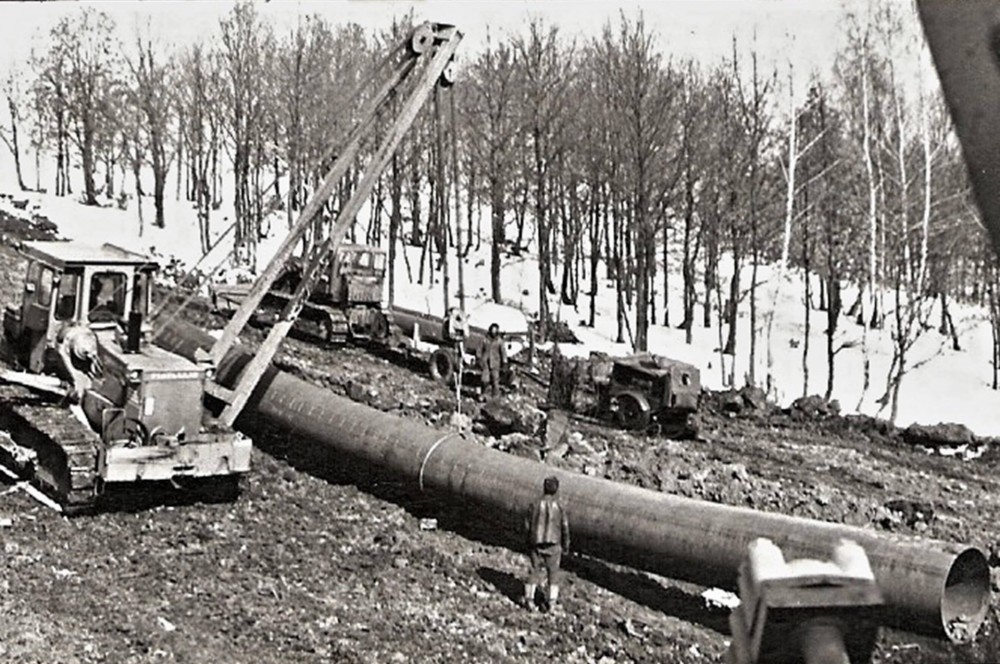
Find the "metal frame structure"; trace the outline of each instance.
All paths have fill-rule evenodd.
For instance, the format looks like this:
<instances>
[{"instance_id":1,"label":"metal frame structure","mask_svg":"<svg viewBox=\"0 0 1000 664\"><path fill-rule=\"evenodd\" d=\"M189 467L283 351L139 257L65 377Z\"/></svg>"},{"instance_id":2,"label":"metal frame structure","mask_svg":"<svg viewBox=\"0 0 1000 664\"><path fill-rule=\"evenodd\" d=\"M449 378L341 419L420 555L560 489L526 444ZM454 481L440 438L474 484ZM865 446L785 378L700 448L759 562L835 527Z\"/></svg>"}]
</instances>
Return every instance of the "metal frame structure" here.
<instances>
[{"instance_id":1,"label":"metal frame structure","mask_svg":"<svg viewBox=\"0 0 1000 664\"><path fill-rule=\"evenodd\" d=\"M368 199L379 177L439 79L449 82L449 67L463 34L453 26L425 23L415 29L405 46L407 54L397 65L391 76L361 112L361 116L318 189L307 203L285 239L223 331L209 354L216 364L229 353L252 316L292 255L296 246L357 156L364 138L373 131L380 111L398 94L401 87L413 72L419 72L417 80L388 131L369 162L353 195L341 210L327 237L313 247L301 281L256 354L231 388L212 382L205 390L226 404L218 419L227 427L233 424L300 313L312 286L332 252L336 251L361 208Z\"/></svg>"}]
</instances>

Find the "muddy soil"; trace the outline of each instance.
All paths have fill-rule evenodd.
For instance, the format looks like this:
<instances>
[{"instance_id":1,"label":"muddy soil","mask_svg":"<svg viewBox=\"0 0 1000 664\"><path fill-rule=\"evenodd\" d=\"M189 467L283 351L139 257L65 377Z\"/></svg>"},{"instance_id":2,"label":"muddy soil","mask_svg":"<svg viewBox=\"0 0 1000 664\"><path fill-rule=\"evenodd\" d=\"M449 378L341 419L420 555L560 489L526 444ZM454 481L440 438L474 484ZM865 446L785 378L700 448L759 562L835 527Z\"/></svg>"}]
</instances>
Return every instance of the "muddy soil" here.
<instances>
[{"instance_id":1,"label":"muddy soil","mask_svg":"<svg viewBox=\"0 0 1000 664\"><path fill-rule=\"evenodd\" d=\"M467 505L418 493L413 485L364 464L318 451L277 431L256 431L254 467L235 503L209 503L167 486L110 490L101 512L70 521L5 484L0 489L0 662L533 662L553 658L569 662L720 662L728 645L728 610L701 597L703 588L573 555L568 562L562 613L531 615L516 605L526 567L518 533ZM993 552L1000 539L995 517L1000 499L995 454L967 462L908 448L890 430L843 418L810 420L769 411L736 418L713 412L703 415L703 441L675 441L631 435L587 422L574 422L574 443L546 460L554 465L678 495L919 536L978 544ZM355 348L331 349L294 338L285 344L278 363L300 376L388 411L445 427L453 396L404 360ZM957 646L885 628L880 635L875 662L1000 662L1000 628L995 600L988 620L974 644ZM0 247L0 300L6 303L19 297L17 259ZM224 321L196 303L184 315L207 327L221 327ZM931 504L932 514L887 508L910 503ZM541 388L527 380L520 399L540 399ZM516 453L535 455L541 445L528 441ZM474 411L477 402L470 393L463 402L463 412ZM500 446L500 441L481 436L482 444Z\"/></svg>"}]
</instances>

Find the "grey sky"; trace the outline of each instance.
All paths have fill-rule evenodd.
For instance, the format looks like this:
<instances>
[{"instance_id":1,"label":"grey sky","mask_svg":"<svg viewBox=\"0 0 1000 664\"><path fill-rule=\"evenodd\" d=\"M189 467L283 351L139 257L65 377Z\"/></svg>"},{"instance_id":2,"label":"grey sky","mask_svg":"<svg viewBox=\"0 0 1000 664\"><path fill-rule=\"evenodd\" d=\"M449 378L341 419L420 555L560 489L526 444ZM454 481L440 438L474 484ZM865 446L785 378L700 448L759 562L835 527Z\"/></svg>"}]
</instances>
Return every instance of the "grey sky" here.
<instances>
[{"instance_id":1,"label":"grey sky","mask_svg":"<svg viewBox=\"0 0 1000 664\"><path fill-rule=\"evenodd\" d=\"M792 57L799 69L827 68L838 46L838 22L843 13L843 3L836 0L461 0L275 0L260 4L260 9L280 33L294 25L297 15L318 13L336 22L353 21L370 28L387 27L393 16L405 14L412 8L417 18L457 24L466 35L466 48L476 50L484 43L488 29L500 33L518 29L534 15L560 27L567 35L596 36L607 21L616 22L620 11L633 18L642 13L650 26L659 34L663 53L710 63L728 54L734 33L747 46L756 34L757 48L764 59L778 65ZM216 32L218 19L232 7L232 1L117 0L100 2L0 3L0 66L6 67L25 58L33 40L44 34L63 15L77 11L80 5L89 4L111 15L127 36L135 25L149 22L165 43L186 44ZM865 3L855 2L846 4L863 7Z\"/></svg>"}]
</instances>

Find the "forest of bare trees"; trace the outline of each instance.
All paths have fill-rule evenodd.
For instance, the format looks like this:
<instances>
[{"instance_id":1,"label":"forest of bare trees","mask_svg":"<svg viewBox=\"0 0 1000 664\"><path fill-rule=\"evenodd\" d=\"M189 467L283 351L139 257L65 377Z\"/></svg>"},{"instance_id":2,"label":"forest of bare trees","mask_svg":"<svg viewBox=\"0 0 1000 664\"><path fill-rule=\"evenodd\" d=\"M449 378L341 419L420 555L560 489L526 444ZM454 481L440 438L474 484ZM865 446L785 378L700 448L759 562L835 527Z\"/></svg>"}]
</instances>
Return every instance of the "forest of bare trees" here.
<instances>
[{"instance_id":1,"label":"forest of bare trees","mask_svg":"<svg viewBox=\"0 0 1000 664\"><path fill-rule=\"evenodd\" d=\"M642 17L619 16L595 37L574 37L537 20L511 35L491 34L479 50L462 52L458 85L438 90L393 158L352 238L388 246L393 257L404 244L423 247L419 263L406 262L407 278L423 282L448 269L443 257L491 246L491 298L498 302L516 298L515 285L501 279L501 264L509 254L538 253L539 326L550 325L554 303L577 307L579 318L594 326L598 292L612 287L617 301L617 340L646 351L652 325L682 327L688 341L717 327L720 360L729 383L769 384L773 357L767 313L790 272L806 276L801 299L806 321L803 368L809 353L827 354L826 395L835 390L837 354L847 346L867 343L867 329L889 330L896 348L882 403L894 416L901 380L915 365L910 351L920 335L939 334L956 348L961 342L947 307L954 301L986 305L1000 331L997 266L982 236L947 113L935 88L909 83L899 63L926 57L911 15L893 5L877 5L869 16L845 16L846 41L832 72L797 71L791 63L766 65L756 44L733 42L730 54L714 64L672 58ZM290 31L277 32L249 2L225 15L213 39L170 50L157 42L148 26L130 34L97 10L87 8L57 23L46 47L3 83L10 119L2 134L26 189L26 163L54 162L54 181L32 183L89 204L128 203L126 191L154 198L154 225L170 227L163 197L183 197L197 212L203 250L222 228L217 211L225 200L233 210L239 261L254 264L256 242L294 217L328 168L330 140L351 124L353 108L344 103L407 30L398 19L378 34L305 16ZM330 216L346 201L359 173L351 170L324 209ZM749 311L750 347L739 349L736 331L739 310ZM809 325L825 329L825 347L809 348ZM735 355L750 357L748 376L735 376ZM789 92L800 78L809 82L801 99ZM462 286L443 275L453 298ZM992 358L996 387L1000 350Z\"/></svg>"}]
</instances>

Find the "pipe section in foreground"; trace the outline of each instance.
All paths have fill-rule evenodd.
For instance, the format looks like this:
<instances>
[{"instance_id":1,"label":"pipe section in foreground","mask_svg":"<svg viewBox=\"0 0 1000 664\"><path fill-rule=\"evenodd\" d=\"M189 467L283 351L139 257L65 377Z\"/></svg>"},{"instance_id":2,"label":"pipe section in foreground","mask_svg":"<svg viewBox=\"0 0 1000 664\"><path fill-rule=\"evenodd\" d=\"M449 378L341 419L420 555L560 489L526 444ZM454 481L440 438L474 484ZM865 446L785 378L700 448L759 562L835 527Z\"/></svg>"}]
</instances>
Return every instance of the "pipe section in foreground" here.
<instances>
[{"instance_id":1,"label":"pipe section in foreground","mask_svg":"<svg viewBox=\"0 0 1000 664\"><path fill-rule=\"evenodd\" d=\"M852 539L865 549L887 607L885 622L903 629L944 636L956 642L971 640L988 612L990 571L981 550L937 541L906 539L863 529L689 499L568 472L468 442L459 435L437 430L354 402L271 367L258 385L246 409L269 424L417 481L422 489L441 491L511 518L523 516L540 493L543 478L554 474L561 482L560 494L569 513L577 550L668 577L735 589L738 570L750 542L759 537L770 538L790 558L826 558L842 538ZM185 323L174 321L161 330L155 343L193 358L197 349L211 346L213 337ZM236 346L218 368L220 382L232 384L251 354Z\"/></svg>"}]
</instances>

